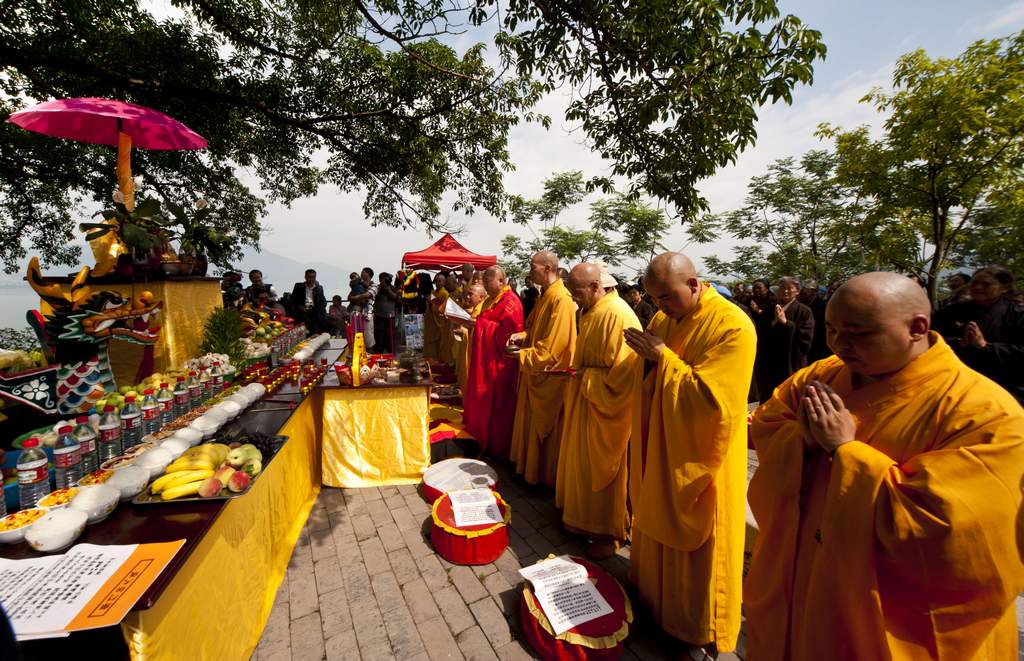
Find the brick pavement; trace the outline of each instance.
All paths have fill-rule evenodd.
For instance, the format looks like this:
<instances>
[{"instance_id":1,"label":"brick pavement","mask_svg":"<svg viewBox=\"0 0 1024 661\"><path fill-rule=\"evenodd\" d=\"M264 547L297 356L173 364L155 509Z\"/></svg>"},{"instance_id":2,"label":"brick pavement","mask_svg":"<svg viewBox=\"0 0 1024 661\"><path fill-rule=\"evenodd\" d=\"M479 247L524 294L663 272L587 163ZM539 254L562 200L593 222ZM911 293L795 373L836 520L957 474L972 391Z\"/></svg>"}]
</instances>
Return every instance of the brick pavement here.
<instances>
[{"instance_id":1,"label":"brick pavement","mask_svg":"<svg viewBox=\"0 0 1024 661\"><path fill-rule=\"evenodd\" d=\"M527 486L505 465L498 465L501 493L513 510L509 548L494 564L472 567L452 565L435 554L429 542L430 510L414 486L350 489L324 488L300 537L253 661L278 661L495 660L508 661L534 658L520 636L518 620L518 569L550 553L583 554L582 546L562 529L551 490ZM627 581L629 549L625 547L614 557L601 564L631 592L635 618L623 657L631 661L692 658L681 645L661 632L639 604ZM722 654L719 659L737 659L736 655Z\"/></svg>"}]
</instances>

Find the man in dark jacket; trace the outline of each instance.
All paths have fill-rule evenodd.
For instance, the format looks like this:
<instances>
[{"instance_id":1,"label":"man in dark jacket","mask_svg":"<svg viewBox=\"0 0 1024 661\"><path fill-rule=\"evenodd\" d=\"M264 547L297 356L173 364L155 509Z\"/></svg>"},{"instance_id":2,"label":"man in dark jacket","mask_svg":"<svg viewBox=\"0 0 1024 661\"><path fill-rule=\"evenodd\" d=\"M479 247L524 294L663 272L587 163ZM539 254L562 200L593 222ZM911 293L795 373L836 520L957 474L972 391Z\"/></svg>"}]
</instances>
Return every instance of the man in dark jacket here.
<instances>
[{"instance_id":1,"label":"man in dark jacket","mask_svg":"<svg viewBox=\"0 0 1024 661\"><path fill-rule=\"evenodd\" d=\"M635 285L625 285L625 299L639 319L642 328L646 329L650 321L657 312L652 305L643 299L643 295L639 288Z\"/></svg>"},{"instance_id":2,"label":"man in dark jacket","mask_svg":"<svg viewBox=\"0 0 1024 661\"><path fill-rule=\"evenodd\" d=\"M811 309L797 300L801 285L796 278L784 277L778 282L777 302L771 312L772 318L758 339L758 360L755 364L755 375L758 393L762 402L769 399L777 386L792 374L808 364L808 357L814 333L814 319Z\"/></svg>"},{"instance_id":3,"label":"man in dark jacket","mask_svg":"<svg viewBox=\"0 0 1024 661\"><path fill-rule=\"evenodd\" d=\"M327 302L322 285L316 279L317 272L313 269L306 269L304 276L304 281L295 284L291 293L290 301L293 307L292 316L305 322L308 333L320 333L326 326L326 310Z\"/></svg>"}]
</instances>

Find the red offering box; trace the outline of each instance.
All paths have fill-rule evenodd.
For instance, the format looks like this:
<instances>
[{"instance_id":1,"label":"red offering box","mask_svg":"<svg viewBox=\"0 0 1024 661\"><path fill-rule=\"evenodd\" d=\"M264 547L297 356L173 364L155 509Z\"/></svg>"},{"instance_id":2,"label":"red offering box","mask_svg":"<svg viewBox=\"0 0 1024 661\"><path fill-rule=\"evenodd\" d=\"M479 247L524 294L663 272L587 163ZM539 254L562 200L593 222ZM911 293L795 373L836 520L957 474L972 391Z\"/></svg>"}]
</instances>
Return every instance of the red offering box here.
<instances>
[{"instance_id":1,"label":"red offering box","mask_svg":"<svg viewBox=\"0 0 1024 661\"><path fill-rule=\"evenodd\" d=\"M619 659L622 653L623 642L628 635L633 616L631 604L622 587L614 577L599 566L579 557L571 556L572 560L584 566L600 593L608 602L613 609L612 613L584 623L565 632L556 637L546 616L532 592L529 582L523 582L520 600L520 620L525 637L533 651L544 661L583 661Z\"/></svg>"},{"instance_id":2,"label":"red offering box","mask_svg":"<svg viewBox=\"0 0 1024 661\"><path fill-rule=\"evenodd\" d=\"M433 502L432 519L431 541L435 549L440 555L453 564L473 565L488 564L494 561L502 554L509 543L508 528L511 518L511 508L498 493L494 492L498 507L504 519L502 523L471 526L460 528L455 525L453 510L447 492Z\"/></svg>"}]
</instances>

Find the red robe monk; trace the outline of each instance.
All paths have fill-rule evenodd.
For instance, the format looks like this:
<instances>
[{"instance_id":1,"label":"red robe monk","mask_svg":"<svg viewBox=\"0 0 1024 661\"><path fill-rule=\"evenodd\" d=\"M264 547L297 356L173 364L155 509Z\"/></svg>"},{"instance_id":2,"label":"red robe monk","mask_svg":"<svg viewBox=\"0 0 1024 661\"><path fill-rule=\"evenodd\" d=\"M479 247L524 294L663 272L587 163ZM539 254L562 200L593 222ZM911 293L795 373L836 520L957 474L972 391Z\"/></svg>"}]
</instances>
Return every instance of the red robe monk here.
<instances>
[{"instance_id":1,"label":"red robe monk","mask_svg":"<svg viewBox=\"0 0 1024 661\"><path fill-rule=\"evenodd\" d=\"M509 341L512 335L523 330L523 310L521 301L508 285L504 270L494 265L484 272L483 283L489 297L476 321L459 323L473 328L468 382L464 396L464 422L467 430L480 443L485 454L497 457L508 458L517 400L518 372L518 358L510 354Z\"/></svg>"},{"instance_id":2,"label":"red robe monk","mask_svg":"<svg viewBox=\"0 0 1024 661\"><path fill-rule=\"evenodd\" d=\"M760 530L744 592L749 660L766 661L945 659L999 661L1017 659L1018 647L1014 602L1024 585L1021 483L1024 478L1024 411L1007 391L964 365L938 334L929 331L930 304L920 288L901 274L869 273L854 278L836 292L826 311L829 345L836 354L792 375L755 414L751 433L760 459L747 496Z\"/></svg>"}]
</instances>

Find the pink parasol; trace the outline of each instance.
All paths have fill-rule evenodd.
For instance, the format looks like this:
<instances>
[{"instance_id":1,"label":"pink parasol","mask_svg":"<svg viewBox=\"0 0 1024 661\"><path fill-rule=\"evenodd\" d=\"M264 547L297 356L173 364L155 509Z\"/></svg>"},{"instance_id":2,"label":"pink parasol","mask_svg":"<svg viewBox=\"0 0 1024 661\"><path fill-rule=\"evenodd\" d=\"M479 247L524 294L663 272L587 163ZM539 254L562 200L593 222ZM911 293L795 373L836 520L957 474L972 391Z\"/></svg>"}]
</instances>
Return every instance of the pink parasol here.
<instances>
[{"instance_id":1,"label":"pink parasol","mask_svg":"<svg viewBox=\"0 0 1024 661\"><path fill-rule=\"evenodd\" d=\"M192 150L206 148L207 140L180 122L154 109L120 101L100 98L72 98L46 102L14 113L7 120L25 129L51 136L89 143L119 146L119 132L129 135L134 147L151 150Z\"/></svg>"}]
</instances>

